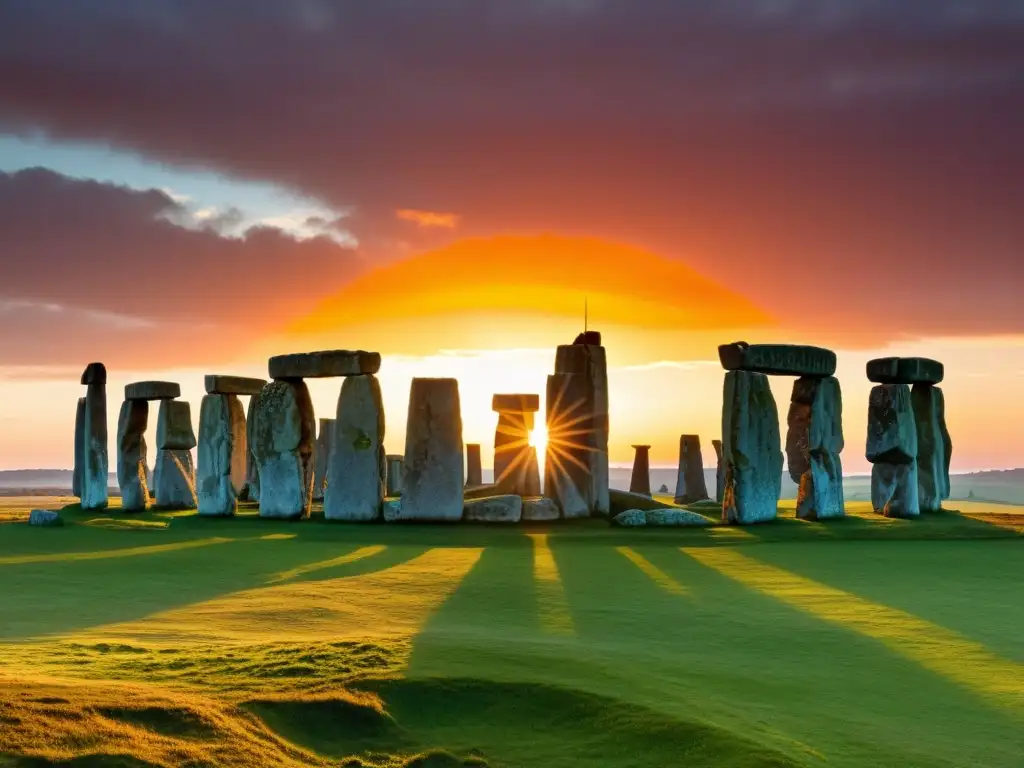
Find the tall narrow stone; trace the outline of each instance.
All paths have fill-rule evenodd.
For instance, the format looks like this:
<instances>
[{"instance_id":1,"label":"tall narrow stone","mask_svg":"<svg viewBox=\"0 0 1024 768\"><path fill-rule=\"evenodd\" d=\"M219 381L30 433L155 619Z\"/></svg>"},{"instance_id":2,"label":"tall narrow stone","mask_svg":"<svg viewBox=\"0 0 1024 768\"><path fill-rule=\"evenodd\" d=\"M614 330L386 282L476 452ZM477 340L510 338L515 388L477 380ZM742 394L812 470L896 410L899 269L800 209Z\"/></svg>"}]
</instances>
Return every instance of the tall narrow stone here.
<instances>
[{"instance_id":1,"label":"tall narrow stone","mask_svg":"<svg viewBox=\"0 0 1024 768\"><path fill-rule=\"evenodd\" d=\"M917 458L918 452L918 439L910 389L907 384L880 384L872 389L869 400L866 457L873 464L872 479L872 500L875 511L890 517L918 517L920 513Z\"/></svg>"},{"instance_id":2,"label":"tall narrow stone","mask_svg":"<svg viewBox=\"0 0 1024 768\"><path fill-rule=\"evenodd\" d=\"M589 433L580 437L588 444L587 461L589 468L589 488L586 495L592 512L606 517L610 512L608 443L609 437L609 397L606 352L604 347L600 345L600 332L591 331L579 336L574 344L559 346L556 351L555 373L580 373L586 378L585 411Z\"/></svg>"},{"instance_id":3,"label":"tall narrow stone","mask_svg":"<svg viewBox=\"0 0 1024 768\"><path fill-rule=\"evenodd\" d=\"M390 497L401 496L403 487L404 455L386 455L386 496Z\"/></svg>"},{"instance_id":4,"label":"tall narrow stone","mask_svg":"<svg viewBox=\"0 0 1024 768\"><path fill-rule=\"evenodd\" d=\"M244 495L248 501L258 502L260 498L260 479L257 465L253 451L255 414L259 407L261 392L251 395L248 406L246 418L247 452L246 485Z\"/></svg>"},{"instance_id":5,"label":"tall narrow stone","mask_svg":"<svg viewBox=\"0 0 1024 768\"><path fill-rule=\"evenodd\" d=\"M499 413L494 442L494 483L502 494L527 495L527 489L539 486L539 478L535 464L530 461L531 454L530 435L535 425L535 413L539 408L539 397L535 394L495 394L492 399L492 409Z\"/></svg>"},{"instance_id":6,"label":"tall narrow stone","mask_svg":"<svg viewBox=\"0 0 1024 768\"><path fill-rule=\"evenodd\" d=\"M336 419L329 431L333 441L329 448L328 483L326 487L324 509L326 518L331 520L370 521L380 519L385 488L386 463L384 446L385 428L384 412L379 382L373 374L347 376L343 382L337 406Z\"/></svg>"},{"instance_id":7,"label":"tall narrow stone","mask_svg":"<svg viewBox=\"0 0 1024 768\"><path fill-rule=\"evenodd\" d=\"M521 491L519 495L527 497L541 495L541 484L538 460L536 447L531 445L528 449L525 469L522 482Z\"/></svg>"},{"instance_id":8,"label":"tall narrow stone","mask_svg":"<svg viewBox=\"0 0 1024 768\"><path fill-rule=\"evenodd\" d=\"M319 434L314 449L314 472L313 501L320 501L324 500L328 479L331 452L334 442L334 435L335 419L321 418L319 422Z\"/></svg>"},{"instance_id":9,"label":"tall narrow stone","mask_svg":"<svg viewBox=\"0 0 1024 768\"><path fill-rule=\"evenodd\" d=\"M73 495L79 498L83 495L82 486L82 477L84 470L84 431L86 398L82 397L77 400L74 439L74 466L72 484Z\"/></svg>"},{"instance_id":10,"label":"tall narrow stone","mask_svg":"<svg viewBox=\"0 0 1024 768\"><path fill-rule=\"evenodd\" d=\"M82 384L87 386L85 401L83 423L81 493L81 507L86 510L95 510L104 509L108 506L109 488L108 432L107 423L106 382L107 377L105 367L99 363L91 363L82 375Z\"/></svg>"},{"instance_id":11,"label":"tall narrow stone","mask_svg":"<svg viewBox=\"0 0 1024 768\"><path fill-rule=\"evenodd\" d=\"M564 518L588 517L593 507L590 500L593 489L590 456L592 445L587 438L591 421L587 405L590 389L586 374L557 373L548 376L546 396L547 448L544 475L544 494L557 502Z\"/></svg>"},{"instance_id":12,"label":"tall narrow stone","mask_svg":"<svg viewBox=\"0 0 1024 768\"><path fill-rule=\"evenodd\" d=\"M922 512L932 512L941 510L942 502L950 495L949 462L952 449L945 420L945 408L943 392L940 387L919 383L913 386L911 396L918 442L917 463L920 508Z\"/></svg>"},{"instance_id":13,"label":"tall narrow stone","mask_svg":"<svg viewBox=\"0 0 1024 768\"><path fill-rule=\"evenodd\" d=\"M462 519L464 466L461 410L457 379L449 378L412 378L407 425L402 499L397 519L412 520L455 521Z\"/></svg>"},{"instance_id":14,"label":"tall narrow stone","mask_svg":"<svg viewBox=\"0 0 1024 768\"><path fill-rule=\"evenodd\" d=\"M650 445L633 445L635 453L630 486L630 492L644 495L649 497L651 496L650 481L650 472L649 455Z\"/></svg>"},{"instance_id":15,"label":"tall narrow stone","mask_svg":"<svg viewBox=\"0 0 1024 768\"><path fill-rule=\"evenodd\" d=\"M191 418L190 404L186 401L170 400L160 400L157 427L157 465L155 476L157 506L167 509L193 509L197 507L195 467L191 451L197 444Z\"/></svg>"},{"instance_id":16,"label":"tall narrow stone","mask_svg":"<svg viewBox=\"0 0 1024 768\"><path fill-rule=\"evenodd\" d=\"M466 486L478 486L483 484L482 475L481 448L480 444L466 444Z\"/></svg>"},{"instance_id":17,"label":"tall narrow stone","mask_svg":"<svg viewBox=\"0 0 1024 768\"><path fill-rule=\"evenodd\" d=\"M842 398L840 384L834 377L801 377L794 383L789 413L786 449L790 476L799 486L796 511L797 517L804 519L823 519L841 517L845 514L841 456L844 444L842 424Z\"/></svg>"},{"instance_id":18,"label":"tall narrow stone","mask_svg":"<svg viewBox=\"0 0 1024 768\"><path fill-rule=\"evenodd\" d=\"M197 492L198 514L210 516L230 516L236 513L238 498L245 484L248 452L245 410L238 396L234 394L206 394L201 405L199 431Z\"/></svg>"},{"instance_id":19,"label":"tall narrow stone","mask_svg":"<svg viewBox=\"0 0 1024 768\"><path fill-rule=\"evenodd\" d=\"M703 466L703 461L699 435L681 435L680 440L678 472L674 502L678 504L686 504L708 499L708 495Z\"/></svg>"},{"instance_id":20,"label":"tall narrow stone","mask_svg":"<svg viewBox=\"0 0 1024 768\"><path fill-rule=\"evenodd\" d=\"M149 492L147 476L147 444L144 436L148 425L149 402L144 401L125 400L121 407L118 420L117 447L117 478L121 493L122 509L127 512L144 511L149 503Z\"/></svg>"},{"instance_id":21,"label":"tall narrow stone","mask_svg":"<svg viewBox=\"0 0 1024 768\"><path fill-rule=\"evenodd\" d=\"M725 376L723 407L723 461L725 468L725 485L723 499L723 521L728 523L751 524L775 519L781 491L783 460L777 407L765 374L730 369Z\"/></svg>"},{"instance_id":22,"label":"tall narrow stone","mask_svg":"<svg viewBox=\"0 0 1024 768\"><path fill-rule=\"evenodd\" d=\"M721 440L712 440L712 444L716 454L716 494L715 501L720 503L724 500L725 474L723 464L723 444Z\"/></svg>"},{"instance_id":23,"label":"tall narrow stone","mask_svg":"<svg viewBox=\"0 0 1024 768\"><path fill-rule=\"evenodd\" d=\"M260 478L260 517L299 519L308 517L310 512L314 469L313 458L316 424L313 407L306 384L301 380L272 381L263 388L254 415L252 448Z\"/></svg>"}]
</instances>

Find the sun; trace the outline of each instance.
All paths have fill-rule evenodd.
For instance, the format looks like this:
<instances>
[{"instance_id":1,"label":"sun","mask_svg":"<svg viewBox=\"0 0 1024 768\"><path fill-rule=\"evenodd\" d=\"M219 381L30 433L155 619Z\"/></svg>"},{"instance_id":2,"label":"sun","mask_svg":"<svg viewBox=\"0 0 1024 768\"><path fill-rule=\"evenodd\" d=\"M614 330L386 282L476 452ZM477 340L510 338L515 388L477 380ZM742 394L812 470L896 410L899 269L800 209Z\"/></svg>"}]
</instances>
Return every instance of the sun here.
<instances>
[{"instance_id":1,"label":"sun","mask_svg":"<svg viewBox=\"0 0 1024 768\"><path fill-rule=\"evenodd\" d=\"M546 425L538 424L529 434L529 445L534 447L539 456L544 454L547 444L548 438Z\"/></svg>"}]
</instances>

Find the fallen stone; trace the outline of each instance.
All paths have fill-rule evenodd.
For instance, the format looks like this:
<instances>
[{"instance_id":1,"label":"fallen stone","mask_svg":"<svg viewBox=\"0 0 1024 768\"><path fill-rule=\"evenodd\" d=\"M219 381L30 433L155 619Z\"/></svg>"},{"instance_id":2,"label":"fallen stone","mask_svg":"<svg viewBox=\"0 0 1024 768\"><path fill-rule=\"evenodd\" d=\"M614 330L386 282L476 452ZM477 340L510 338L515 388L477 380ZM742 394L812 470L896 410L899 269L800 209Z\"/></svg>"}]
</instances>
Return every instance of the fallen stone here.
<instances>
[{"instance_id":1,"label":"fallen stone","mask_svg":"<svg viewBox=\"0 0 1024 768\"><path fill-rule=\"evenodd\" d=\"M88 385L86 394L83 421L83 443L82 447L83 469L81 479L81 507L85 510L99 510L107 508L109 500L109 466L106 385L98 382L105 379L105 369L92 371L87 369L82 378L95 382ZM99 363L89 367L97 366L102 367Z\"/></svg>"},{"instance_id":2,"label":"fallen stone","mask_svg":"<svg viewBox=\"0 0 1024 768\"><path fill-rule=\"evenodd\" d=\"M710 521L702 515L688 510L666 509L655 509L644 511L647 526L670 527L701 527L711 525Z\"/></svg>"},{"instance_id":3,"label":"fallen stone","mask_svg":"<svg viewBox=\"0 0 1024 768\"><path fill-rule=\"evenodd\" d=\"M673 506L646 496L612 488L610 490L611 512L612 516L631 509L639 509L643 510L654 509L673 509Z\"/></svg>"},{"instance_id":4,"label":"fallen stone","mask_svg":"<svg viewBox=\"0 0 1024 768\"><path fill-rule=\"evenodd\" d=\"M156 487L156 507L168 510L185 510L196 509L198 505L196 490L196 475L194 461L190 450L165 450L158 450L154 479Z\"/></svg>"},{"instance_id":5,"label":"fallen stone","mask_svg":"<svg viewBox=\"0 0 1024 768\"><path fill-rule=\"evenodd\" d=\"M723 522L745 524L775 520L781 491L783 460L777 408L766 375L755 372L732 370L725 375L723 414L723 461L725 468L725 485L723 499Z\"/></svg>"},{"instance_id":6,"label":"fallen stone","mask_svg":"<svg viewBox=\"0 0 1024 768\"><path fill-rule=\"evenodd\" d=\"M873 464L871 489L873 509L886 517L905 518L919 518L920 512L917 462L909 463L894 464L879 462Z\"/></svg>"},{"instance_id":7,"label":"fallen stone","mask_svg":"<svg viewBox=\"0 0 1024 768\"><path fill-rule=\"evenodd\" d=\"M80 397L77 402L75 421L74 444L74 464L72 484L72 491L74 496L80 498L83 494L82 478L84 470L84 455L85 439L84 435L86 398Z\"/></svg>"},{"instance_id":8,"label":"fallen stone","mask_svg":"<svg viewBox=\"0 0 1024 768\"><path fill-rule=\"evenodd\" d=\"M480 444L466 444L466 486L477 486L482 484L482 472L481 449Z\"/></svg>"},{"instance_id":9,"label":"fallen stone","mask_svg":"<svg viewBox=\"0 0 1024 768\"><path fill-rule=\"evenodd\" d=\"M117 445L117 478L121 493L122 510L126 512L145 511L150 497L147 474L147 444L144 436L148 425L149 404L145 401L125 400L122 404L118 420Z\"/></svg>"},{"instance_id":10,"label":"fallen stone","mask_svg":"<svg viewBox=\"0 0 1024 768\"><path fill-rule=\"evenodd\" d=\"M556 502L552 499L544 497L536 497L532 498L523 498L522 503L522 520L532 522L550 521L559 519L560 515L560 511Z\"/></svg>"},{"instance_id":11,"label":"fallen stone","mask_svg":"<svg viewBox=\"0 0 1024 768\"><path fill-rule=\"evenodd\" d=\"M269 359L269 374L271 378L280 380L337 377L371 374L379 372L381 361L380 353L358 350L332 350L276 356Z\"/></svg>"},{"instance_id":12,"label":"fallen stone","mask_svg":"<svg viewBox=\"0 0 1024 768\"><path fill-rule=\"evenodd\" d=\"M81 377L81 384L86 386L93 385L105 385L107 381L107 371L102 363L95 362L87 365Z\"/></svg>"},{"instance_id":13,"label":"fallen stone","mask_svg":"<svg viewBox=\"0 0 1024 768\"><path fill-rule=\"evenodd\" d=\"M510 413L522 413L535 412L539 411L539 395L535 394L494 394L492 398L492 410L501 413L505 412Z\"/></svg>"},{"instance_id":14,"label":"fallen stone","mask_svg":"<svg viewBox=\"0 0 1024 768\"><path fill-rule=\"evenodd\" d=\"M129 384L125 386L125 400L145 401L164 400L173 400L181 396L180 384L174 382L156 381L144 381Z\"/></svg>"},{"instance_id":15,"label":"fallen stone","mask_svg":"<svg viewBox=\"0 0 1024 768\"><path fill-rule=\"evenodd\" d=\"M465 521L495 523L518 523L522 519L523 505L522 497L515 495L503 495L486 498L466 501L464 505L463 518Z\"/></svg>"},{"instance_id":16,"label":"fallen stone","mask_svg":"<svg viewBox=\"0 0 1024 768\"><path fill-rule=\"evenodd\" d=\"M944 365L940 362L926 358L910 358L891 357L871 360L866 365L867 378L872 382L884 384L937 384L942 382L944 377Z\"/></svg>"},{"instance_id":17,"label":"fallen stone","mask_svg":"<svg viewBox=\"0 0 1024 768\"><path fill-rule=\"evenodd\" d=\"M346 377L341 388L332 435L324 505L325 517L330 520L369 521L380 519L382 502L385 494L386 455L384 446L385 428L384 412L379 381L372 375ZM460 460L459 473L459 489L461 500L462 472Z\"/></svg>"},{"instance_id":18,"label":"fallen stone","mask_svg":"<svg viewBox=\"0 0 1024 768\"><path fill-rule=\"evenodd\" d=\"M255 415L260 402L261 394L257 393L250 398L247 410L246 419L247 453L246 485L244 495L248 501L258 502L260 498L260 481L258 467L252 449L254 437L253 430Z\"/></svg>"},{"instance_id":19,"label":"fallen stone","mask_svg":"<svg viewBox=\"0 0 1024 768\"><path fill-rule=\"evenodd\" d=\"M197 443L191 419L190 403L186 401L172 400L161 400L158 413L157 432L157 447L161 450L190 450L196 447Z\"/></svg>"},{"instance_id":20,"label":"fallen stone","mask_svg":"<svg viewBox=\"0 0 1024 768\"><path fill-rule=\"evenodd\" d=\"M789 473L799 488L796 508L797 518L813 520L842 517L845 513L840 454L844 446L842 423L842 398L840 384L834 377L805 377L797 380L794 384L789 413L786 449Z\"/></svg>"},{"instance_id":21,"label":"fallen stone","mask_svg":"<svg viewBox=\"0 0 1024 768\"><path fill-rule=\"evenodd\" d=\"M401 498L397 499L387 499L382 503L383 515L384 522L395 522L401 520Z\"/></svg>"},{"instance_id":22,"label":"fallen stone","mask_svg":"<svg viewBox=\"0 0 1024 768\"><path fill-rule=\"evenodd\" d=\"M918 441L910 390L906 384L879 384L871 390L869 401L866 450L867 461L874 463L907 464L915 462L918 452Z\"/></svg>"},{"instance_id":23,"label":"fallen stone","mask_svg":"<svg viewBox=\"0 0 1024 768\"><path fill-rule=\"evenodd\" d=\"M58 527L64 525L64 520L58 512L49 510L31 510L29 518L29 525L48 527Z\"/></svg>"},{"instance_id":24,"label":"fallen stone","mask_svg":"<svg viewBox=\"0 0 1024 768\"><path fill-rule=\"evenodd\" d=\"M327 487L331 452L333 448L335 419L320 418L319 423L319 432L314 448L314 466L313 501L323 501Z\"/></svg>"},{"instance_id":25,"label":"fallen stone","mask_svg":"<svg viewBox=\"0 0 1024 768\"><path fill-rule=\"evenodd\" d=\"M238 396L231 394L207 394L201 402L198 455L198 474L196 485L198 514L206 516L230 516L235 514L239 497L246 481L248 447L246 431L246 414Z\"/></svg>"},{"instance_id":26,"label":"fallen stone","mask_svg":"<svg viewBox=\"0 0 1024 768\"><path fill-rule=\"evenodd\" d=\"M709 498L703 468L703 461L699 435L681 435L680 439L679 458L676 487L674 501L678 504L688 504Z\"/></svg>"},{"instance_id":27,"label":"fallen stone","mask_svg":"<svg viewBox=\"0 0 1024 768\"><path fill-rule=\"evenodd\" d=\"M635 451L634 464L633 464L630 487L630 492L647 496L651 496L650 485L649 455L650 445L633 445L632 447Z\"/></svg>"},{"instance_id":28,"label":"fallen stone","mask_svg":"<svg viewBox=\"0 0 1024 768\"><path fill-rule=\"evenodd\" d=\"M412 378L407 424L402 501L400 513L403 520L456 521L462 519L463 509L464 453L462 435L462 424L458 382L451 378Z\"/></svg>"},{"instance_id":29,"label":"fallen stone","mask_svg":"<svg viewBox=\"0 0 1024 768\"><path fill-rule=\"evenodd\" d=\"M389 497L401 496L403 485L402 479L404 468L404 456L400 455L386 455L386 478L385 495Z\"/></svg>"},{"instance_id":30,"label":"fallen stone","mask_svg":"<svg viewBox=\"0 0 1024 768\"><path fill-rule=\"evenodd\" d=\"M950 495L950 482L948 472L948 463L951 447L946 446L949 438L945 422L945 409L943 392L938 386L915 384L911 393L918 442L917 463L918 471L919 503L921 512L936 512L942 509L942 501Z\"/></svg>"},{"instance_id":31,"label":"fallen stone","mask_svg":"<svg viewBox=\"0 0 1024 768\"><path fill-rule=\"evenodd\" d=\"M558 373L548 376L546 401L548 438L545 466L544 495L556 500L562 512L562 517L569 519L589 516L594 506L590 458L588 448L592 446L589 439L591 419L587 412L587 402L591 395L587 377L582 374Z\"/></svg>"},{"instance_id":32,"label":"fallen stone","mask_svg":"<svg viewBox=\"0 0 1024 768\"><path fill-rule=\"evenodd\" d=\"M712 440L712 444L716 454L716 494L715 501L722 502L724 497L725 477L723 462L723 445L721 440Z\"/></svg>"},{"instance_id":33,"label":"fallen stone","mask_svg":"<svg viewBox=\"0 0 1024 768\"><path fill-rule=\"evenodd\" d=\"M613 524L620 527L633 527L646 526L647 522L646 514L643 510L635 509L630 509L617 514L612 520Z\"/></svg>"},{"instance_id":34,"label":"fallen stone","mask_svg":"<svg viewBox=\"0 0 1024 768\"><path fill-rule=\"evenodd\" d=\"M205 375L205 389L208 394L217 394L247 396L258 395L267 382L263 379L221 375Z\"/></svg>"},{"instance_id":35,"label":"fallen stone","mask_svg":"<svg viewBox=\"0 0 1024 768\"><path fill-rule=\"evenodd\" d=\"M772 375L817 376L825 377L834 375L837 363L837 356L832 350L811 346L772 344L750 345L744 341L719 346L719 355L722 366L729 371L746 371Z\"/></svg>"},{"instance_id":36,"label":"fallen stone","mask_svg":"<svg viewBox=\"0 0 1024 768\"><path fill-rule=\"evenodd\" d=\"M254 416L252 448L260 477L260 516L265 518L300 519L308 517L310 512L313 480L313 449L316 425L313 407L307 387L303 381L273 381L263 388Z\"/></svg>"},{"instance_id":37,"label":"fallen stone","mask_svg":"<svg viewBox=\"0 0 1024 768\"><path fill-rule=\"evenodd\" d=\"M475 486L467 486L464 490L464 499L476 499L499 495L504 495L502 491L497 484L492 483Z\"/></svg>"}]
</instances>

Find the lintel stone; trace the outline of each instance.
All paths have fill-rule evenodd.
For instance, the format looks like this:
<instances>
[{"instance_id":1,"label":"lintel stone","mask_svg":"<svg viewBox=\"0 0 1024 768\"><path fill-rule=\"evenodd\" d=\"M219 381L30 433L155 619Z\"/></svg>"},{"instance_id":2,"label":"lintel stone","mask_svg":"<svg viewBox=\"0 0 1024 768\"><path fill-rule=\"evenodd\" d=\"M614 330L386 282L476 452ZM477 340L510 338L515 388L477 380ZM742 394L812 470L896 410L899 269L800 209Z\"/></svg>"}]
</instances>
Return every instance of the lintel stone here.
<instances>
[{"instance_id":1,"label":"lintel stone","mask_svg":"<svg viewBox=\"0 0 1024 768\"><path fill-rule=\"evenodd\" d=\"M360 350L330 350L282 355L269 358L269 377L278 380L339 377L370 374L375 374L380 370L381 358L379 353Z\"/></svg>"},{"instance_id":2,"label":"lintel stone","mask_svg":"<svg viewBox=\"0 0 1024 768\"><path fill-rule=\"evenodd\" d=\"M266 383L264 379L221 375L205 375L205 389L208 394L217 394L251 396L260 394Z\"/></svg>"},{"instance_id":3,"label":"lintel stone","mask_svg":"<svg viewBox=\"0 0 1024 768\"><path fill-rule=\"evenodd\" d=\"M125 386L125 400L134 401L172 400L181 396L180 384L174 382L158 381L144 381L129 384Z\"/></svg>"},{"instance_id":4,"label":"lintel stone","mask_svg":"<svg viewBox=\"0 0 1024 768\"><path fill-rule=\"evenodd\" d=\"M501 413L531 413L539 411L539 395L535 394L494 394L492 398L492 410Z\"/></svg>"},{"instance_id":5,"label":"lintel stone","mask_svg":"<svg viewBox=\"0 0 1024 768\"><path fill-rule=\"evenodd\" d=\"M743 341L719 346L719 355L722 366L729 371L739 370L774 375L809 376L826 377L834 375L837 363L836 353L824 348L800 345L772 344L750 345Z\"/></svg>"},{"instance_id":6,"label":"lintel stone","mask_svg":"<svg viewBox=\"0 0 1024 768\"><path fill-rule=\"evenodd\" d=\"M871 360L866 364L867 378L874 383L887 384L938 384L942 382L944 377L944 365L940 362L932 359L916 357L911 358L890 357Z\"/></svg>"}]
</instances>

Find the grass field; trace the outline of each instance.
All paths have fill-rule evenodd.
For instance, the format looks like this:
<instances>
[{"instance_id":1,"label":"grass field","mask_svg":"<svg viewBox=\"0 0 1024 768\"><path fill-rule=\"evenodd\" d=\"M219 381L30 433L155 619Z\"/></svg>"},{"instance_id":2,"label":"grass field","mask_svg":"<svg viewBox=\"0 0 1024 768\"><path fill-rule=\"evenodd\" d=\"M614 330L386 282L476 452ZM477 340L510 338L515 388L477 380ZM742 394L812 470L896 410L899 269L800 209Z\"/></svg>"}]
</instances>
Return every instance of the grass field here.
<instances>
[{"instance_id":1,"label":"grass field","mask_svg":"<svg viewBox=\"0 0 1024 768\"><path fill-rule=\"evenodd\" d=\"M445 766L1022 766L1024 756L1024 508L961 503L960 510L911 522L880 519L855 502L846 520L823 524L795 521L790 508L778 523L745 529L619 530L597 520L535 528L351 525L262 521L249 513L232 520L204 520L191 515L98 515L66 510L64 528L38 529L20 524L30 507L58 507L71 500L11 498L0 502L0 766L255 766L260 765Z\"/></svg>"}]
</instances>

